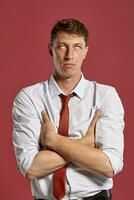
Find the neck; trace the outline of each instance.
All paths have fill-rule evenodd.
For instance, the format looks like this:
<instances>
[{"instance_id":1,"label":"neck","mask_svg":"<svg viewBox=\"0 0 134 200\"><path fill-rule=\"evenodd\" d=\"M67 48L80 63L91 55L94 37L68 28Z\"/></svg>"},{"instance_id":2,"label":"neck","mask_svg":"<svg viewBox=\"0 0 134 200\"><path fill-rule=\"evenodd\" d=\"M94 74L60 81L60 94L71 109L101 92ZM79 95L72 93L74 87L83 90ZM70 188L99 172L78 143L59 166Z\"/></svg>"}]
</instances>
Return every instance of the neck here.
<instances>
[{"instance_id":1,"label":"neck","mask_svg":"<svg viewBox=\"0 0 134 200\"><path fill-rule=\"evenodd\" d=\"M81 78L81 73L80 75L75 77L67 78L66 79L61 77L58 77L54 75L54 77L58 85L63 92L67 95L70 93L71 93L71 92L76 86L80 80Z\"/></svg>"}]
</instances>

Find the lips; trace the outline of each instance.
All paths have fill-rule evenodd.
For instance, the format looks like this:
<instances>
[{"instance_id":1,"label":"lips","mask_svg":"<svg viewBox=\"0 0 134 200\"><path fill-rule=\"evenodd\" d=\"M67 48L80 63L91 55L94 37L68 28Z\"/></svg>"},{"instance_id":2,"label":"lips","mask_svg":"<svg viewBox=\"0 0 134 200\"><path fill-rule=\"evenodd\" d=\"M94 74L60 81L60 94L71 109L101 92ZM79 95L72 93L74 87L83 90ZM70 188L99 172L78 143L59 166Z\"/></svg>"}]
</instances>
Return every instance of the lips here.
<instances>
[{"instance_id":1,"label":"lips","mask_svg":"<svg viewBox=\"0 0 134 200\"><path fill-rule=\"evenodd\" d=\"M63 66L69 66L76 65L74 63L63 63Z\"/></svg>"}]
</instances>

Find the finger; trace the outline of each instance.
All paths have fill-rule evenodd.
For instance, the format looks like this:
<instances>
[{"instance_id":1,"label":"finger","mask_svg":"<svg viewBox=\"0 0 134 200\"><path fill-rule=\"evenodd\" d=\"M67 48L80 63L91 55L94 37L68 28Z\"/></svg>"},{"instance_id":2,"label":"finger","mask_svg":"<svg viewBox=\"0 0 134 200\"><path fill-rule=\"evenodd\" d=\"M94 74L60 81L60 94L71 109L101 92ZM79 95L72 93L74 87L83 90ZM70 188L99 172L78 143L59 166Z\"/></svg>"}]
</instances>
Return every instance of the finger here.
<instances>
[{"instance_id":1,"label":"finger","mask_svg":"<svg viewBox=\"0 0 134 200\"><path fill-rule=\"evenodd\" d=\"M45 111L43 111L41 112L42 116L43 122L47 122L49 119L48 113Z\"/></svg>"},{"instance_id":2,"label":"finger","mask_svg":"<svg viewBox=\"0 0 134 200\"><path fill-rule=\"evenodd\" d=\"M94 127L96 124L100 117L100 114L101 112L98 108L95 112L95 114L91 122L90 127Z\"/></svg>"}]
</instances>

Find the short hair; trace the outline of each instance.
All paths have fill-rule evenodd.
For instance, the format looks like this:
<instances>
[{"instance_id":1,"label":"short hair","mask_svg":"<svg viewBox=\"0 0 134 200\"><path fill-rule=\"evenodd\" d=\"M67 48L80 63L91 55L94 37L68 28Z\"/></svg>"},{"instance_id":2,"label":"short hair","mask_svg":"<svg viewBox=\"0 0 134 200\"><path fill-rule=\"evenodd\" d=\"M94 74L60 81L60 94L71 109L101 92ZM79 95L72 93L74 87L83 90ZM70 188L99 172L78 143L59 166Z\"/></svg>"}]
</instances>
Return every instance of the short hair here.
<instances>
[{"instance_id":1,"label":"short hair","mask_svg":"<svg viewBox=\"0 0 134 200\"><path fill-rule=\"evenodd\" d=\"M57 21L57 22L53 27L51 31L51 43L52 45L57 36L57 33L62 32L66 32L70 34L74 34L77 35L82 36L84 37L85 45L87 45L89 32L88 31L88 30L83 23L78 20L71 18L67 19L63 19L59 21Z\"/></svg>"}]
</instances>

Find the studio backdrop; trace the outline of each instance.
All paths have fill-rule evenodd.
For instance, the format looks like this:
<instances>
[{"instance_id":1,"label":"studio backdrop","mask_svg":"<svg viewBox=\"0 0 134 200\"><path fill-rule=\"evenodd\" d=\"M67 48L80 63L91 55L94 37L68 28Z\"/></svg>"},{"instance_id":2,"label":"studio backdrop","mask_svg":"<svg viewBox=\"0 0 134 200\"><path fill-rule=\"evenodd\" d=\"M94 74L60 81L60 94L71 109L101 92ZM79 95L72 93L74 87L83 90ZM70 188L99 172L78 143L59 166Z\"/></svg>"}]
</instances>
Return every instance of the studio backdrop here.
<instances>
[{"instance_id":1,"label":"studio backdrop","mask_svg":"<svg viewBox=\"0 0 134 200\"><path fill-rule=\"evenodd\" d=\"M134 14L133 1L129 0L114 0L110 1L106 0L70 0L66 1L62 0L0 0L0 88L0 137L0 199L5 200L11 199L16 200L32 200L30 188L30 182L20 174L16 164L12 142L12 122L11 113L13 101L16 95L22 88L44 80L48 79L53 70L53 63L47 49L50 38L50 32L51 28L56 21L63 18L76 18L84 22L90 31L89 52L83 66L84 75L87 79L114 86L117 90L122 100L125 111L125 119L126 123L125 130L125 143L124 166L123 171L114 178L113 200L129 200L133 198L133 175L134 163L133 154L134 128L133 124L134 104L133 102L134 98L133 86L134 86L133 54L134 29L133 24Z\"/></svg>"}]
</instances>

